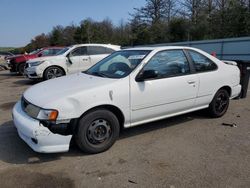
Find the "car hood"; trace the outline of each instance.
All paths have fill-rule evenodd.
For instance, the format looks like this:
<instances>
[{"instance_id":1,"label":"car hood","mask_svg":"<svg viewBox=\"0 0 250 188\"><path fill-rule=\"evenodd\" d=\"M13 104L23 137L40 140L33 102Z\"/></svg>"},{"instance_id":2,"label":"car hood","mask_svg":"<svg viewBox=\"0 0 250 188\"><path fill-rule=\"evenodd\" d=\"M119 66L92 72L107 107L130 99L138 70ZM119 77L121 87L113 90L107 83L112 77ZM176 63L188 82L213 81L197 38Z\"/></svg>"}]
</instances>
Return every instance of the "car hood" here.
<instances>
[{"instance_id":1,"label":"car hood","mask_svg":"<svg viewBox=\"0 0 250 188\"><path fill-rule=\"evenodd\" d=\"M26 54L22 54L20 55L16 55L11 58L14 59L18 59L22 58L27 59L25 60L31 59L36 57L37 56L33 54L33 55Z\"/></svg>"},{"instance_id":2,"label":"car hood","mask_svg":"<svg viewBox=\"0 0 250 188\"><path fill-rule=\"evenodd\" d=\"M31 103L37 106L44 108L49 106L53 103L60 100L60 101L65 98L66 99L70 97L73 97L81 92L85 93L90 90L92 90L96 88L105 87L117 81L116 79L112 79L93 76L82 73L78 73L72 75L66 76L46 81L35 85L26 90L24 94L24 98Z\"/></svg>"}]
</instances>

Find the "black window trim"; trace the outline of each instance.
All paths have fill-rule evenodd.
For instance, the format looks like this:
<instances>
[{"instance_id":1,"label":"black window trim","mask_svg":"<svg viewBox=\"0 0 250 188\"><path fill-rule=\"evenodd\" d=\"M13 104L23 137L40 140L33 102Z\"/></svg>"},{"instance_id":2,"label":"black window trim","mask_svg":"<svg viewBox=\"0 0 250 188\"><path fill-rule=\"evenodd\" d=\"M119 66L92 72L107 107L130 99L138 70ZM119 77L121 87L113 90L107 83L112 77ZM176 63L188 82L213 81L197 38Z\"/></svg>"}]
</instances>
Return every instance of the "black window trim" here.
<instances>
[{"instance_id":1,"label":"black window trim","mask_svg":"<svg viewBox=\"0 0 250 188\"><path fill-rule=\"evenodd\" d=\"M144 68L150 61L153 57L159 53L167 51L176 51L174 50L182 51L187 60L189 67L190 70L189 73L182 74L184 73L168 76L159 77L157 78L147 79L144 81L149 81L163 79L176 77L180 77L189 75L196 74L195 70L193 66L195 66L191 63L190 59L191 60L189 56L186 53L184 49L169 49L165 50L161 50L154 54L147 62L142 68L139 72L135 77L135 81L137 77L141 74L144 69Z\"/></svg>"},{"instance_id":2,"label":"black window trim","mask_svg":"<svg viewBox=\"0 0 250 188\"><path fill-rule=\"evenodd\" d=\"M191 63L194 70L194 73L197 74L212 72L217 71L218 69L218 65L212 60L206 56L202 54L201 53L196 51L197 50L188 49L184 49L184 50L188 57ZM195 66L195 62L193 60L193 58L192 58L190 53L188 52L191 51L199 54L205 57L210 60L214 65L215 63L216 69L212 70L200 71L196 71Z\"/></svg>"}]
</instances>

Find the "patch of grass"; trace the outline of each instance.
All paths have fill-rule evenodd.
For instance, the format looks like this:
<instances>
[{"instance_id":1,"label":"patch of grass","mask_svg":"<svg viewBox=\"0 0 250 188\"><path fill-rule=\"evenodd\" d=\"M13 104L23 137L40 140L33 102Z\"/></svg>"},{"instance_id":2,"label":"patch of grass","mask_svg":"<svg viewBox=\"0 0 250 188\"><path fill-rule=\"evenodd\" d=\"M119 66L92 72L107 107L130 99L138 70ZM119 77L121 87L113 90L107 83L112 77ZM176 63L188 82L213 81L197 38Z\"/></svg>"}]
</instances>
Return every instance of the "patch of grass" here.
<instances>
[{"instance_id":1,"label":"patch of grass","mask_svg":"<svg viewBox=\"0 0 250 188\"><path fill-rule=\"evenodd\" d=\"M16 49L17 48L11 47L0 47L0 51L12 51Z\"/></svg>"}]
</instances>

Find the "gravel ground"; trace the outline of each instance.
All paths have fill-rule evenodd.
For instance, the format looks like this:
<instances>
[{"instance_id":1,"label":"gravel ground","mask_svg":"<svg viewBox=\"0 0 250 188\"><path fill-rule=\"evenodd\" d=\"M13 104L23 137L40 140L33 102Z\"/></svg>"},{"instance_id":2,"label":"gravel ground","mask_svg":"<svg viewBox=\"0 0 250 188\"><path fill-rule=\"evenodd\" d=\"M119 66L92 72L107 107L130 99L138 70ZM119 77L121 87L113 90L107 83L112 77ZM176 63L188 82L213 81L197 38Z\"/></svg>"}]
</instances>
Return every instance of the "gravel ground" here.
<instances>
[{"instance_id":1,"label":"gravel ground","mask_svg":"<svg viewBox=\"0 0 250 188\"><path fill-rule=\"evenodd\" d=\"M0 72L0 187L7 187L92 187L167 187L171 188L186 187L250 187L250 95L248 98L239 100L232 100L228 112L224 117L217 119L208 118L204 112L196 112L128 129L123 131L120 138L112 148L104 153L93 155L87 155L79 151L77 147L73 145L68 153L54 154L39 154L32 151L18 136L11 119L11 110L16 101L18 100L25 89L31 86L35 83L20 76L9 74L7 70ZM235 123L238 127L223 126L222 123Z\"/></svg>"}]
</instances>

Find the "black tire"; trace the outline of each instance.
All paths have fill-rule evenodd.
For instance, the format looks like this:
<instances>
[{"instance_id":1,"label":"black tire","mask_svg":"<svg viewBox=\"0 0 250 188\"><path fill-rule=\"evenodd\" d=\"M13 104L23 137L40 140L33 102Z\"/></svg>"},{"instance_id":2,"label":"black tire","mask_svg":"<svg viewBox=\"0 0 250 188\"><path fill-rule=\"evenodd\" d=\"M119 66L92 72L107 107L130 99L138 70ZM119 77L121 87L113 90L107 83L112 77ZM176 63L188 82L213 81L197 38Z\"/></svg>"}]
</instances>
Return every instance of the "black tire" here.
<instances>
[{"instance_id":1,"label":"black tire","mask_svg":"<svg viewBox=\"0 0 250 188\"><path fill-rule=\"evenodd\" d=\"M45 70L43 78L45 80L47 80L63 76L65 75L65 73L63 69L59 67L54 66L50 66L52 67L49 67Z\"/></svg>"},{"instance_id":2,"label":"black tire","mask_svg":"<svg viewBox=\"0 0 250 188\"><path fill-rule=\"evenodd\" d=\"M106 151L107 150L113 145L119 136L120 129L119 122L116 116L111 112L107 110L103 109L97 109L97 110L89 112L80 119L77 131L75 138L78 146L82 151L87 153L94 154Z\"/></svg>"},{"instance_id":3,"label":"black tire","mask_svg":"<svg viewBox=\"0 0 250 188\"><path fill-rule=\"evenodd\" d=\"M19 67L18 65L18 70L17 71L20 75L24 75L25 63L20 63Z\"/></svg>"},{"instance_id":4,"label":"black tire","mask_svg":"<svg viewBox=\"0 0 250 188\"><path fill-rule=\"evenodd\" d=\"M224 89L220 89L215 95L212 101L209 106L208 110L211 117L216 118L222 117L226 112L229 106L229 95L228 91Z\"/></svg>"}]
</instances>

